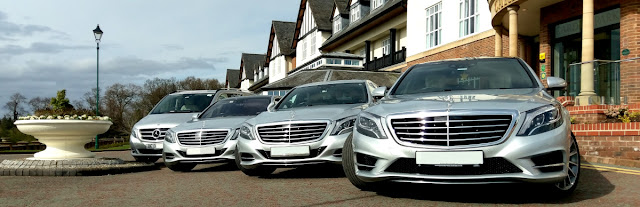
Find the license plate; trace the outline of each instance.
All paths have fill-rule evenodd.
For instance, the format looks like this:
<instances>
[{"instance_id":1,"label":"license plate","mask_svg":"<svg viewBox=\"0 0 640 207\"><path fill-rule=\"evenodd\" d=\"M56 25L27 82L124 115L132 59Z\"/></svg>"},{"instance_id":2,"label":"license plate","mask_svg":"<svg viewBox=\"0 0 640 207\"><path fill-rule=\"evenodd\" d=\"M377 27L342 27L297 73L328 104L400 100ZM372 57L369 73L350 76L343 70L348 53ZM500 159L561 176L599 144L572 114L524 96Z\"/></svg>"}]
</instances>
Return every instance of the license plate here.
<instances>
[{"instance_id":1,"label":"license plate","mask_svg":"<svg viewBox=\"0 0 640 207\"><path fill-rule=\"evenodd\" d=\"M468 165L483 164L483 151L455 151L453 152L416 152L416 164L437 165Z\"/></svg>"},{"instance_id":2,"label":"license plate","mask_svg":"<svg viewBox=\"0 0 640 207\"><path fill-rule=\"evenodd\" d=\"M285 157L302 156L306 156L310 155L310 151L309 146L297 146L293 147L275 147L271 148L271 157Z\"/></svg>"},{"instance_id":3,"label":"license plate","mask_svg":"<svg viewBox=\"0 0 640 207\"><path fill-rule=\"evenodd\" d=\"M211 154L215 154L215 147L204 147L202 148L191 148L187 149L186 154L189 155L194 155Z\"/></svg>"},{"instance_id":4,"label":"license plate","mask_svg":"<svg viewBox=\"0 0 640 207\"><path fill-rule=\"evenodd\" d=\"M163 147L163 143L157 143L153 144L146 144L147 149L162 149Z\"/></svg>"}]
</instances>

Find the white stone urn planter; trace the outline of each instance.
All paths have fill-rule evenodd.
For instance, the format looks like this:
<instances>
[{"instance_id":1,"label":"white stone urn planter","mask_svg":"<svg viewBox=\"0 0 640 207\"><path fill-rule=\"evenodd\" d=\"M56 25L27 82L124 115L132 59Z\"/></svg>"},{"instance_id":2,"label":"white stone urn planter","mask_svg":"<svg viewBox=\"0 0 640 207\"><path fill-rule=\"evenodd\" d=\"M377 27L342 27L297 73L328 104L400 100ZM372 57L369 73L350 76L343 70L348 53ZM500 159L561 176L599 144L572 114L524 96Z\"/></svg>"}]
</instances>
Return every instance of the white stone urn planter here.
<instances>
[{"instance_id":1,"label":"white stone urn planter","mask_svg":"<svg viewBox=\"0 0 640 207\"><path fill-rule=\"evenodd\" d=\"M47 160L71 159L84 158L94 158L95 154L86 150L83 146L94 139L96 135L106 132L112 124L112 121L98 120L19 120L14 123L20 131L26 134L34 136L40 142L46 145L46 149L40 152L34 154L34 159Z\"/></svg>"}]
</instances>

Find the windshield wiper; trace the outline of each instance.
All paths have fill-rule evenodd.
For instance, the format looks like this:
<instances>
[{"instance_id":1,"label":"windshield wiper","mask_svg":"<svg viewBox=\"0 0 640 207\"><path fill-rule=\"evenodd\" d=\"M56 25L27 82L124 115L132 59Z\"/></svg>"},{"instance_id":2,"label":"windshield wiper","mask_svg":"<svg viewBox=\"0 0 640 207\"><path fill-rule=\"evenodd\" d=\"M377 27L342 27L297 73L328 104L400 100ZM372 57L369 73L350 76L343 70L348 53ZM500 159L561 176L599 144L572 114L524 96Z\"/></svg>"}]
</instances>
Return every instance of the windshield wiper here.
<instances>
[{"instance_id":1,"label":"windshield wiper","mask_svg":"<svg viewBox=\"0 0 640 207\"><path fill-rule=\"evenodd\" d=\"M194 111L188 110L182 110L178 111L170 111L167 113L191 113Z\"/></svg>"}]
</instances>

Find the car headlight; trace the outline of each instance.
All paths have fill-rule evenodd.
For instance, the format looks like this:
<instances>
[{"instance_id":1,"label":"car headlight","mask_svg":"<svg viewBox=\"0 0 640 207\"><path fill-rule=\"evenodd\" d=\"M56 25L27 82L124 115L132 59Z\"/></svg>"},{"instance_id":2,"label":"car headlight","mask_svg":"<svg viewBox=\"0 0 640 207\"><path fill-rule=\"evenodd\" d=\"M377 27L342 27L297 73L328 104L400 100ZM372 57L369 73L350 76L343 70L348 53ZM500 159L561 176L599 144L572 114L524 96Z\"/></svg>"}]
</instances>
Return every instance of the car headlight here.
<instances>
[{"instance_id":1,"label":"car headlight","mask_svg":"<svg viewBox=\"0 0 640 207\"><path fill-rule=\"evenodd\" d=\"M563 124L563 118L561 109L559 105L549 105L530 110L526 112L526 118L522 127L519 131L517 135L520 136L529 136L538 134L546 132L557 128Z\"/></svg>"},{"instance_id":2,"label":"car headlight","mask_svg":"<svg viewBox=\"0 0 640 207\"><path fill-rule=\"evenodd\" d=\"M365 112L361 112L358 117L356 126L356 130L361 134L371 137L381 139L385 139L387 138L385 134L383 132L381 127L382 125L380 121L382 119L379 116Z\"/></svg>"},{"instance_id":3,"label":"car headlight","mask_svg":"<svg viewBox=\"0 0 640 207\"><path fill-rule=\"evenodd\" d=\"M137 139L138 138L137 135L136 131L138 130L134 129L136 128L132 129L131 134L132 137Z\"/></svg>"},{"instance_id":4,"label":"car headlight","mask_svg":"<svg viewBox=\"0 0 640 207\"><path fill-rule=\"evenodd\" d=\"M248 124L243 124L240 129L239 132L239 136L242 138L249 140L253 140L256 138L253 136L252 129L252 125Z\"/></svg>"},{"instance_id":5,"label":"car headlight","mask_svg":"<svg viewBox=\"0 0 640 207\"><path fill-rule=\"evenodd\" d=\"M164 140L169 143L175 143L174 133L171 131L166 131L165 135Z\"/></svg>"},{"instance_id":6,"label":"car headlight","mask_svg":"<svg viewBox=\"0 0 640 207\"><path fill-rule=\"evenodd\" d=\"M356 117L354 116L350 117L347 117L340 120L336 121L336 127L331 134L332 135L341 135L347 133L351 133L353 129L354 123L355 125Z\"/></svg>"},{"instance_id":7,"label":"car headlight","mask_svg":"<svg viewBox=\"0 0 640 207\"><path fill-rule=\"evenodd\" d=\"M231 140L235 140L237 139L239 134L240 128L236 128L238 129L233 129L233 134L231 138L229 139Z\"/></svg>"}]
</instances>

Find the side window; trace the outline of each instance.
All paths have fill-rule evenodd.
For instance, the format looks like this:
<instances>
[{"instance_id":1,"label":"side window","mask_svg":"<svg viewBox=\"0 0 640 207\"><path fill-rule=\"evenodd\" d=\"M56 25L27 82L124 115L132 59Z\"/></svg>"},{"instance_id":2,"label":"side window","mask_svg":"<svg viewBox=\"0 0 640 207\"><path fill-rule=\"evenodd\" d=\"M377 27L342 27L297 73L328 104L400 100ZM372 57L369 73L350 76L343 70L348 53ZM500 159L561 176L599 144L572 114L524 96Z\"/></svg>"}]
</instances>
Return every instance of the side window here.
<instances>
[{"instance_id":1,"label":"side window","mask_svg":"<svg viewBox=\"0 0 640 207\"><path fill-rule=\"evenodd\" d=\"M222 100L228 98L229 98L228 94L220 94L218 98L218 100Z\"/></svg>"}]
</instances>

